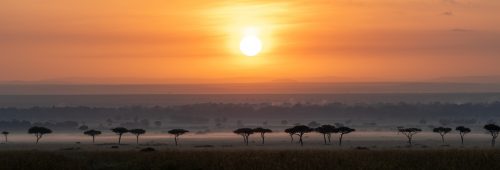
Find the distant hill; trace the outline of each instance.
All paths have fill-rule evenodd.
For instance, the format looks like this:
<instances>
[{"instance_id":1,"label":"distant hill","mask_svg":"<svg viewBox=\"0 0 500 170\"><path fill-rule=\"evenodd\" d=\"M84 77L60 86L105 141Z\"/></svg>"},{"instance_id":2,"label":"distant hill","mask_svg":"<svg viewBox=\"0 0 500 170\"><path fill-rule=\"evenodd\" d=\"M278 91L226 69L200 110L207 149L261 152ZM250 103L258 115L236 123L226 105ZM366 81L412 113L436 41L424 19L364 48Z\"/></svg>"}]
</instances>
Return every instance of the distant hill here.
<instances>
[{"instance_id":1,"label":"distant hill","mask_svg":"<svg viewBox=\"0 0 500 170\"><path fill-rule=\"evenodd\" d=\"M309 94L332 93L479 93L500 92L500 84L494 83L432 83L410 82L391 82L369 83L308 83L286 82L279 82L275 83L238 83L216 84L127 84L123 85L105 84L7 84L0 85L0 95L35 94Z\"/></svg>"},{"instance_id":2,"label":"distant hill","mask_svg":"<svg viewBox=\"0 0 500 170\"><path fill-rule=\"evenodd\" d=\"M500 75L484 75L480 76L467 76L449 77L443 77L435 79L434 81L439 82L448 82L467 83L491 83L500 84Z\"/></svg>"}]
</instances>

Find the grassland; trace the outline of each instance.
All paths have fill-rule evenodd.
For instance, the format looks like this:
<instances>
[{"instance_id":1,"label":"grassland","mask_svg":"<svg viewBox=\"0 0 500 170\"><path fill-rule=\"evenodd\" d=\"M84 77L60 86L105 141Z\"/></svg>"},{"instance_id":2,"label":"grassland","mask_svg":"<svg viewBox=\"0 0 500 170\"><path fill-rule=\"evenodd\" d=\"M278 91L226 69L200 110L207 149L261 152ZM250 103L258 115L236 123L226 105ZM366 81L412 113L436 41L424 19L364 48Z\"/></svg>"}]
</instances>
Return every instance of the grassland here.
<instances>
[{"instance_id":1,"label":"grassland","mask_svg":"<svg viewBox=\"0 0 500 170\"><path fill-rule=\"evenodd\" d=\"M159 151L143 152L130 150L126 151L0 151L0 169L12 170L21 169L66 169L70 170L99 169L178 169L182 170L199 169L230 170L242 169L247 170L271 170L276 169L281 170L298 170L319 169L323 170L338 169L453 169L498 169L500 165L500 150L476 149L413 150L312 150L308 149L300 150L265 150L243 149L206 149L178 150L172 149Z\"/></svg>"}]
</instances>

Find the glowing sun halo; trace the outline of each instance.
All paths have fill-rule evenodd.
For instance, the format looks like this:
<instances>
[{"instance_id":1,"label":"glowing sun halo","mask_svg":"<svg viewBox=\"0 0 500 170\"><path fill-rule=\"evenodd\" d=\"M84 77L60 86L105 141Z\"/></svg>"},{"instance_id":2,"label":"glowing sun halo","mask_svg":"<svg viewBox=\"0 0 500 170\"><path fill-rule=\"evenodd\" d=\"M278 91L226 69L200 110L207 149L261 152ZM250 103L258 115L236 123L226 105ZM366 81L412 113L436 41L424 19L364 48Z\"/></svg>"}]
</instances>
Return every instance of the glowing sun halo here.
<instances>
[{"instance_id":1,"label":"glowing sun halo","mask_svg":"<svg viewBox=\"0 0 500 170\"><path fill-rule=\"evenodd\" d=\"M255 29L250 28L246 28L244 32L244 36L241 41L240 44L240 49L243 54L250 57L253 56L257 55L262 49L262 45L261 40L257 37L257 33Z\"/></svg>"}]
</instances>

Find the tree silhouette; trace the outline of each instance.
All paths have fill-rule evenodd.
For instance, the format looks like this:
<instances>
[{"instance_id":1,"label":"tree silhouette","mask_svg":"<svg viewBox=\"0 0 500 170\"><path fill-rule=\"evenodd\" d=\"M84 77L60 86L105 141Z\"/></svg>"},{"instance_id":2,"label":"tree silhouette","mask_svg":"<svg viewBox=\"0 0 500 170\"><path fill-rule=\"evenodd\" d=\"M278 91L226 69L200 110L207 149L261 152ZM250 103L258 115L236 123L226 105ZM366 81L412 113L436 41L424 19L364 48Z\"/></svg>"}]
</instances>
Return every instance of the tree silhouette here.
<instances>
[{"instance_id":1,"label":"tree silhouette","mask_svg":"<svg viewBox=\"0 0 500 170\"><path fill-rule=\"evenodd\" d=\"M398 132L404 135L408 138L408 142L411 147L412 144L412 140L414 135L422 131L421 129L417 128L406 128L400 127L399 129L398 127Z\"/></svg>"},{"instance_id":2,"label":"tree silhouette","mask_svg":"<svg viewBox=\"0 0 500 170\"><path fill-rule=\"evenodd\" d=\"M336 130L335 126L329 125L323 125L315 129L315 131L322 134L323 136L325 145L327 144L327 140L328 138L328 143L331 143L331 134L336 132Z\"/></svg>"},{"instance_id":3,"label":"tree silhouette","mask_svg":"<svg viewBox=\"0 0 500 170\"><path fill-rule=\"evenodd\" d=\"M34 126L34 127L29 128L28 133L30 134L34 134L36 138L36 143L37 145L40 139L41 139L44 134L48 134L52 133L52 130L45 127Z\"/></svg>"},{"instance_id":4,"label":"tree silhouette","mask_svg":"<svg viewBox=\"0 0 500 170\"><path fill-rule=\"evenodd\" d=\"M342 144L343 135L346 134L350 133L355 131L356 130L348 127L338 127L340 128L336 128L335 131L336 133L340 133L339 140L339 146L343 145Z\"/></svg>"},{"instance_id":5,"label":"tree silhouette","mask_svg":"<svg viewBox=\"0 0 500 170\"><path fill-rule=\"evenodd\" d=\"M118 140L118 144L121 144L121 138L123 134L128 132L128 129L127 129L123 127L117 127L110 130L119 136Z\"/></svg>"},{"instance_id":6,"label":"tree silhouette","mask_svg":"<svg viewBox=\"0 0 500 170\"><path fill-rule=\"evenodd\" d=\"M496 146L495 145L495 141L498 136L498 135L500 131L500 126L499 126L495 124L486 124L484 127L484 129L488 131L492 137L491 144L492 147Z\"/></svg>"},{"instance_id":7,"label":"tree silhouette","mask_svg":"<svg viewBox=\"0 0 500 170\"><path fill-rule=\"evenodd\" d=\"M306 133L313 132L311 131L315 130L307 126L303 125L298 125L292 128L295 133L295 134L299 136L299 143L300 143L302 147L303 145L303 135Z\"/></svg>"},{"instance_id":8,"label":"tree silhouette","mask_svg":"<svg viewBox=\"0 0 500 170\"><path fill-rule=\"evenodd\" d=\"M244 142L247 146L248 144L249 139L248 141L248 139L250 135L254 133L253 129L247 128L238 128L240 129L235 129L237 130L233 131L234 133L242 136L244 140Z\"/></svg>"},{"instance_id":9,"label":"tree silhouette","mask_svg":"<svg viewBox=\"0 0 500 170\"><path fill-rule=\"evenodd\" d=\"M168 132L168 133L173 135L175 136L174 138L175 144L177 147L178 143L178 138L179 136L189 132L188 130L182 129L173 129L169 131Z\"/></svg>"},{"instance_id":10,"label":"tree silhouette","mask_svg":"<svg viewBox=\"0 0 500 170\"><path fill-rule=\"evenodd\" d=\"M291 139L291 142L292 144L294 140L293 135L296 135L296 132L293 130L296 130L292 128L288 128L284 130L285 132L285 133L289 134Z\"/></svg>"},{"instance_id":11,"label":"tree silhouette","mask_svg":"<svg viewBox=\"0 0 500 170\"><path fill-rule=\"evenodd\" d=\"M96 131L98 130L90 129L92 130L85 131L84 134L92 137L92 143L95 143L95 136L99 135L103 132L99 131Z\"/></svg>"},{"instance_id":12,"label":"tree silhouette","mask_svg":"<svg viewBox=\"0 0 500 170\"><path fill-rule=\"evenodd\" d=\"M128 131L136 136L136 144L138 144L139 140L139 136L146 133L147 132L143 129L132 129Z\"/></svg>"},{"instance_id":13,"label":"tree silhouette","mask_svg":"<svg viewBox=\"0 0 500 170\"><path fill-rule=\"evenodd\" d=\"M465 134L470 133L471 131L471 129L463 126L457 126L455 130L459 131L459 132L461 139L461 143L463 146L464 142L464 138Z\"/></svg>"},{"instance_id":14,"label":"tree silhouette","mask_svg":"<svg viewBox=\"0 0 500 170\"><path fill-rule=\"evenodd\" d=\"M9 132L7 131L2 131L3 136L4 134L5 139L5 143L9 142L8 141L8 136Z\"/></svg>"},{"instance_id":15,"label":"tree silhouette","mask_svg":"<svg viewBox=\"0 0 500 170\"><path fill-rule=\"evenodd\" d=\"M442 144L445 144L444 136L448 133L452 131L452 129L451 128L443 127L436 127L438 128L434 128L433 131L434 133L438 133L441 136L442 140Z\"/></svg>"},{"instance_id":16,"label":"tree silhouette","mask_svg":"<svg viewBox=\"0 0 500 170\"><path fill-rule=\"evenodd\" d=\"M256 133L260 133L262 140L262 144L266 143L265 142L265 133L271 133L272 131L271 129L261 128L263 127L259 127L252 130Z\"/></svg>"}]
</instances>

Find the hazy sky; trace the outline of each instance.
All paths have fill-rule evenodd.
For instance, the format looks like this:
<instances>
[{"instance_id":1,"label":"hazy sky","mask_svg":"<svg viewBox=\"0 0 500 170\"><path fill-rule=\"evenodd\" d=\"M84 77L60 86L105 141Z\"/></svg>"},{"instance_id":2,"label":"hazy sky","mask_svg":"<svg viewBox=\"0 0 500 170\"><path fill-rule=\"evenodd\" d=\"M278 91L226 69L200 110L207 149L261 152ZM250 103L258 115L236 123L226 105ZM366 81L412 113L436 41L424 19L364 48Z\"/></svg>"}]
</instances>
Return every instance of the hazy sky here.
<instances>
[{"instance_id":1,"label":"hazy sky","mask_svg":"<svg viewBox=\"0 0 500 170\"><path fill-rule=\"evenodd\" d=\"M373 81L377 80L404 81L421 81L446 76L500 75L500 1L496 0L309 0L288 1L248 0L243 1L229 0L214 1L158 0L143 1L138 0L0 0L0 81L19 80L26 81L69 78L99 82L106 81L129 82L229 82L268 81L276 79L291 79L305 81ZM258 28L264 51L254 57L245 57L239 50L239 43L246 27Z\"/></svg>"}]
</instances>

